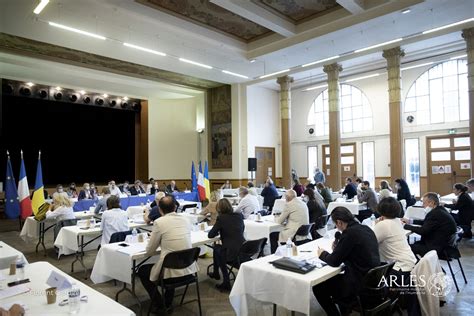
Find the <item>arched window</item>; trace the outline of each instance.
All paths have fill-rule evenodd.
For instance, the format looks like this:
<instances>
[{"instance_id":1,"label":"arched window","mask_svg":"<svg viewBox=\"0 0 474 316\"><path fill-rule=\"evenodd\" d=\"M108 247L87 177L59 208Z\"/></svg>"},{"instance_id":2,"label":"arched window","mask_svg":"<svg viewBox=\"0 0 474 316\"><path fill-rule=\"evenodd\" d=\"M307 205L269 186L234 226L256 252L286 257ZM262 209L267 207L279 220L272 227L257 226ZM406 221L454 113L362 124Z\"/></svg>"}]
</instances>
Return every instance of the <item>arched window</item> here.
<instances>
[{"instance_id":1,"label":"arched window","mask_svg":"<svg viewBox=\"0 0 474 316\"><path fill-rule=\"evenodd\" d=\"M340 89L340 111L341 129L342 133L348 133L371 130L373 129L372 112L371 107L367 98L362 92L361 90L354 86L346 84L341 84ZM314 126L315 136L322 136L329 135L328 93L327 88L314 100L307 117L307 125Z\"/></svg>"},{"instance_id":2,"label":"arched window","mask_svg":"<svg viewBox=\"0 0 474 316\"><path fill-rule=\"evenodd\" d=\"M413 123L417 125L424 125L436 123L440 123L461 121L469 119L467 83L467 61L464 59L457 59L439 64L431 68L425 72L413 83L408 92L404 105L405 118L411 116L415 117Z\"/></svg>"}]
</instances>

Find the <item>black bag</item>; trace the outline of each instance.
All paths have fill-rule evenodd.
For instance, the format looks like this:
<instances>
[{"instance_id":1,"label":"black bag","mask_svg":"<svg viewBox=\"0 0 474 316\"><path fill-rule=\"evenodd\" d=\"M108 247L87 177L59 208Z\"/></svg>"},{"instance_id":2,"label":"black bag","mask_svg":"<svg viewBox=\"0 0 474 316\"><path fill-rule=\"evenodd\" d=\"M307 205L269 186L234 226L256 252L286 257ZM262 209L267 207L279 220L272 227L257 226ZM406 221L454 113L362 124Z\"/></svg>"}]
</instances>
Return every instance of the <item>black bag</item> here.
<instances>
[{"instance_id":1,"label":"black bag","mask_svg":"<svg viewBox=\"0 0 474 316\"><path fill-rule=\"evenodd\" d=\"M289 258L284 257L271 262L270 262L273 266L277 268L294 272L302 274L305 274L311 271L316 268L316 266L305 261L300 261Z\"/></svg>"}]
</instances>

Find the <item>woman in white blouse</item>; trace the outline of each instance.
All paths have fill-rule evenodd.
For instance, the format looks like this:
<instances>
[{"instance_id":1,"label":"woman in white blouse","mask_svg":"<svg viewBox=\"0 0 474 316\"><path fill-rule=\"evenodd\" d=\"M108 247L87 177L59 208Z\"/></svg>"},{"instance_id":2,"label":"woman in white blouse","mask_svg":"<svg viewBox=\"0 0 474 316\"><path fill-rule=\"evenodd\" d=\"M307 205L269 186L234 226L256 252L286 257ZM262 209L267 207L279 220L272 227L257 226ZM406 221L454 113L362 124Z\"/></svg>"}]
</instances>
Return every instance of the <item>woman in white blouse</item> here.
<instances>
[{"instance_id":1,"label":"woman in white blouse","mask_svg":"<svg viewBox=\"0 0 474 316\"><path fill-rule=\"evenodd\" d=\"M75 219L74 210L73 212L72 203L69 198L64 195L60 194L56 194L53 198L53 203L50 210L47 211L46 216L47 219L54 219L58 222L64 220Z\"/></svg>"},{"instance_id":2,"label":"woman in white blouse","mask_svg":"<svg viewBox=\"0 0 474 316\"><path fill-rule=\"evenodd\" d=\"M121 209L120 202L120 198L112 194L107 200L107 210L103 212L101 220L102 237L101 241L101 245L108 244L113 233L127 231L129 230L127 212Z\"/></svg>"}]
</instances>

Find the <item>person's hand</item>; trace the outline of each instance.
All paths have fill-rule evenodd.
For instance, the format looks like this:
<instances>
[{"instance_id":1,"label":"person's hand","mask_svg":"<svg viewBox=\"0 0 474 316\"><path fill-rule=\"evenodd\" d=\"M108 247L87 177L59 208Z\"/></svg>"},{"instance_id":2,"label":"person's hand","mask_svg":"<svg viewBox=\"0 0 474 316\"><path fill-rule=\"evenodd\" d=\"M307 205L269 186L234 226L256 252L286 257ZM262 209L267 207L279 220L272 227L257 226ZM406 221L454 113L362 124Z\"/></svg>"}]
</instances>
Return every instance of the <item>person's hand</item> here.
<instances>
[{"instance_id":1,"label":"person's hand","mask_svg":"<svg viewBox=\"0 0 474 316\"><path fill-rule=\"evenodd\" d=\"M332 249L334 252L335 247L336 249L337 243L335 240L332 244Z\"/></svg>"},{"instance_id":2,"label":"person's hand","mask_svg":"<svg viewBox=\"0 0 474 316\"><path fill-rule=\"evenodd\" d=\"M9 311L9 315L12 316L21 316L25 314L25 311L23 307L18 304L14 304L10 309Z\"/></svg>"},{"instance_id":3,"label":"person's hand","mask_svg":"<svg viewBox=\"0 0 474 316\"><path fill-rule=\"evenodd\" d=\"M404 224L409 224L409 219L405 218L401 218L400 221Z\"/></svg>"},{"instance_id":4,"label":"person's hand","mask_svg":"<svg viewBox=\"0 0 474 316\"><path fill-rule=\"evenodd\" d=\"M324 251L323 249L322 249L318 246L317 253L319 258L321 255Z\"/></svg>"},{"instance_id":5,"label":"person's hand","mask_svg":"<svg viewBox=\"0 0 474 316\"><path fill-rule=\"evenodd\" d=\"M375 224L376 224L384 220L384 218L385 217L381 216L375 220Z\"/></svg>"}]
</instances>

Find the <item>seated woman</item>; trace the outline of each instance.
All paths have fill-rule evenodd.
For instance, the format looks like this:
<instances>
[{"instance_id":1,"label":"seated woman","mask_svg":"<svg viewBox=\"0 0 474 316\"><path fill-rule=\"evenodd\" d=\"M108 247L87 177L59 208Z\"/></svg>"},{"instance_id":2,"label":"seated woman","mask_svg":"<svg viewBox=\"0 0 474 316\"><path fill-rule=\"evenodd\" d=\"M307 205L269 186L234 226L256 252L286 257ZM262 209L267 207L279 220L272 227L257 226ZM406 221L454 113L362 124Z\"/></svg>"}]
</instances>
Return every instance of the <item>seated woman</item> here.
<instances>
[{"instance_id":1,"label":"seated woman","mask_svg":"<svg viewBox=\"0 0 474 316\"><path fill-rule=\"evenodd\" d=\"M381 199L385 198L390 197L392 193L392 189L389 184L388 181L384 180L383 179L380 183L379 199L381 200Z\"/></svg>"},{"instance_id":2,"label":"seated woman","mask_svg":"<svg viewBox=\"0 0 474 316\"><path fill-rule=\"evenodd\" d=\"M215 224L208 234L208 238L213 238L220 234L221 245L215 244L214 248L213 265L213 274L209 275L213 279L220 280L219 267L223 276L223 283L215 285L221 292L230 291L231 287L226 263L235 260L237 257L241 246L245 240L243 235L244 231L244 224L242 215L239 213L234 213L230 202L226 199L220 199L217 203L217 207L218 216Z\"/></svg>"},{"instance_id":3,"label":"seated woman","mask_svg":"<svg viewBox=\"0 0 474 316\"><path fill-rule=\"evenodd\" d=\"M108 244L113 233L127 231L129 230L127 212L121 209L120 200L119 196L111 195L107 200L107 210L102 214L101 223L102 234L101 245Z\"/></svg>"},{"instance_id":4,"label":"seated woman","mask_svg":"<svg viewBox=\"0 0 474 316\"><path fill-rule=\"evenodd\" d=\"M459 210L458 214L451 213L457 224L462 228L464 232L462 237L465 238L471 239L472 237L471 223L474 217L473 201L468 193L467 194L468 189L465 185L460 183L456 183L453 187L453 193L457 196L457 200L452 202L454 204L446 204L443 206L452 210Z\"/></svg>"},{"instance_id":5,"label":"seated woman","mask_svg":"<svg viewBox=\"0 0 474 316\"><path fill-rule=\"evenodd\" d=\"M52 204L51 209L46 212L46 219L54 219L58 222L64 220L75 219L74 210L73 212L72 203L68 198L61 194L56 194L58 195L54 195Z\"/></svg>"},{"instance_id":6,"label":"seated woman","mask_svg":"<svg viewBox=\"0 0 474 316\"><path fill-rule=\"evenodd\" d=\"M412 196L410 190L406 181L402 179L396 179L395 181L395 185L397 189L397 201L404 200L406 201L406 207L408 207L413 205L417 202L416 201Z\"/></svg>"},{"instance_id":7,"label":"seated woman","mask_svg":"<svg viewBox=\"0 0 474 316\"><path fill-rule=\"evenodd\" d=\"M297 196L301 196L303 193L305 189L305 188L300 182L298 179L295 179L294 182L293 190L296 192Z\"/></svg>"},{"instance_id":8,"label":"seated woman","mask_svg":"<svg viewBox=\"0 0 474 316\"><path fill-rule=\"evenodd\" d=\"M214 226L216 222L218 216L216 207L220 197L220 193L217 191L212 191L210 195L210 199L208 205L201 211L199 215L203 215L205 216L209 226Z\"/></svg>"},{"instance_id":9,"label":"seated woman","mask_svg":"<svg viewBox=\"0 0 474 316\"><path fill-rule=\"evenodd\" d=\"M221 187L222 190L227 189L232 189L232 185L229 180L226 180L226 181Z\"/></svg>"},{"instance_id":10,"label":"seated woman","mask_svg":"<svg viewBox=\"0 0 474 316\"><path fill-rule=\"evenodd\" d=\"M72 182L69 187L67 191L67 195L71 198L77 198L78 196L77 190L76 188L76 184L73 182Z\"/></svg>"},{"instance_id":11,"label":"seated woman","mask_svg":"<svg viewBox=\"0 0 474 316\"><path fill-rule=\"evenodd\" d=\"M308 209L309 213L309 223L314 223L312 229L311 234L314 239L321 237L316 231L317 229L324 228L326 224L326 220L323 216L327 214L327 212L323 201L318 198L317 199L313 190L307 188L304 192L304 200L307 204Z\"/></svg>"}]
</instances>

